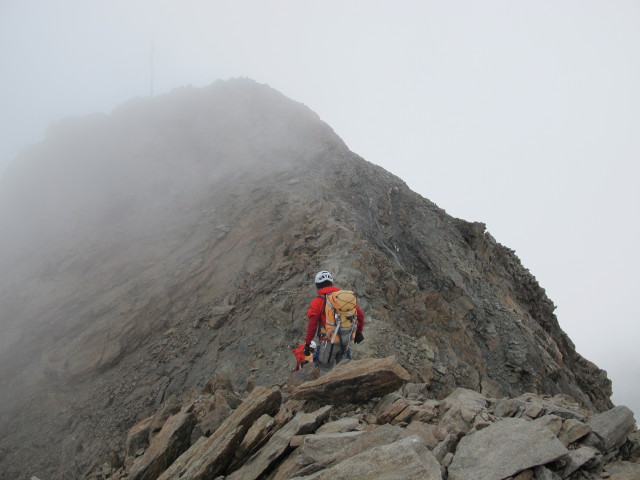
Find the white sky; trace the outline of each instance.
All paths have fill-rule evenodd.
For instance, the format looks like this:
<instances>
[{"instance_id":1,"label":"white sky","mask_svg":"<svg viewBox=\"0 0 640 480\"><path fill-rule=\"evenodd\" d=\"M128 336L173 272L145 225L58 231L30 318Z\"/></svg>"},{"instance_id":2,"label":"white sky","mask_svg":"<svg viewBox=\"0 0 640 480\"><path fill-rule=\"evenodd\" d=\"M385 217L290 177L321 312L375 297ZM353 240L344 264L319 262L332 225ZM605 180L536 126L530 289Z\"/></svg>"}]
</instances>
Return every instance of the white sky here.
<instances>
[{"instance_id":1,"label":"white sky","mask_svg":"<svg viewBox=\"0 0 640 480\"><path fill-rule=\"evenodd\" d=\"M150 95L151 48L154 44L154 94L161 94L183 85L204 86L219 78L248 77L271 86L314 110L342 137L351 150L404 179L410 187L457 217L484 222L496 240L514 250L556 303L558 319L583 355L607 371L614 382L614 403L630 405L640 416L640 356L638 352L640 271L639 241L640 67L640 3L636 0L466 0L415 1L283 0L175 1L127 0L0 0L0 173L25 145L43 140L47 126L63 117L109 111L128 99Z\"/></svg>"}]
</instances>

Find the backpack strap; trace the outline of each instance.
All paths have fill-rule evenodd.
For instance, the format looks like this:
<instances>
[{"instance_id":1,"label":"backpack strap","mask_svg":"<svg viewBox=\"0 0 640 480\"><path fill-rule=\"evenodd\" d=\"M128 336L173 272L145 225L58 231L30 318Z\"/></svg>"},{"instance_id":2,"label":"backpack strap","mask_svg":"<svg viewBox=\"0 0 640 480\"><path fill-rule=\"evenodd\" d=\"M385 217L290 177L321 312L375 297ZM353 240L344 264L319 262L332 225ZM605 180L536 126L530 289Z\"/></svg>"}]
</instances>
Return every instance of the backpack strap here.
<instances>
[{"instance_id":1,"label":"backpack strap","mask_svg":"<svg viewBox=\"0 0 640 480\"><path fill-rule=\"evenodd\" d=\"M323 306L321 311L321 315L325 312L327 299L326 296L328 295L324 294L326 295L318 295L317 298L323 298ZM320 332L321 334L321 329L322 325L321 318L318 324L316 332L316 336L320 339L321 337Z\"/></svg>"}]
</instances>

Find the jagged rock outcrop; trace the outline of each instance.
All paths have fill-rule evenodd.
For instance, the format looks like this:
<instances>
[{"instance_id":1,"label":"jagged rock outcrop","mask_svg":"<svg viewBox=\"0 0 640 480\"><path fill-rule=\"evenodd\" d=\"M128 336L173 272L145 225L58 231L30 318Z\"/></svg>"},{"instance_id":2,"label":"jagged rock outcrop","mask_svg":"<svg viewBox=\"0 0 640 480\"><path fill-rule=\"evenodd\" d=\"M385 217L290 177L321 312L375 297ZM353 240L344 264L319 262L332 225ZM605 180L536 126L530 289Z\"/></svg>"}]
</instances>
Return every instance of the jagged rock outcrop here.
<instances>
[{"instance_id":1,"label":"jagged rock outcrop","mask_svg":"<svg viewBox=\"0 0 640 480\"><path fill-rule=\"evenodd\" d=\"M281 396L279 391L262 387L257 387L247 401L243 402L237 410L209 437L200 437L196 443L183 454L159 478L164 479L171 479L179 477L202 480L208 478L214 478L225 471L233 459L234 454L252 425L263 415L274 415L280 406Z\"/></svg>"},{"instance_id":2,"label":"jagged rock outcrop","mask_svg":"<svg viewBox=\"0 0 640 480\"><path fill-rule=\"evenodd\" d=\"M581 407L567 395L545 396L526 394L516 398L493 399L468 389L458 389L439 402L426 398L429 392L425 384L404 383L399 389L382 397L374 396L376 389L388 384L388 373L377 369L376 363L364 360L351 362L351 367L332 371L323 377L324 385L311 381L304 384L311 392L314 388L319 397L302 401L293 399L283 388L283 397L277 414L261 400L269 390L257 388L248 395L237 411L253 411L252 416L261 418L246 433L242 444L252 446L235 450L219 443L219 449L230 452L228 458L215 457L216 469L206 476L189 465L212 463L210 453L200 446L212 441L202 437L158 478L189 480L208 478L235 480L265 479L280 480L367 478L373 480L414 479L449 480L506 480L545 479L592 480L606 478L636 478L640 468L640 442L634 419L625 407L618 407L599 414ZM332 385L339 387L349 378L360 379L365 369L370 385L368 396L354 390L343 390L340 405L325 405L319 400ZM102 477L117 479L134 478L125 467ZM235 428L238 416L235 412L220 428L220 433ZM151 440L149 451L158 450L156 444L165 444L162 434ZM399 366L393 357L379 361L389 366ZM563 418L551 412L573 412L573 418ZM226 436L215 431L210 438L218 442ZM406 404L404 409L389 409L401 400ZM598 447L591 446L590 434L598 437ZM238 437L229 439L230 445L237 445ZM505 409L506 404L518 405L516 409ZM188 411L194 406L191 402L182 411ZM432 411L428 417L419 413ZM581 433L567 436L568 431Z\"/></svg>"},{"instance_id":3,"label":"jagged rock outcrop","mask_svg":"<svg viewBox=\"0 0 640 480\"><path fill-rule=\"evenodd\" d=\"M52 127L45 141L29 149L9 168L0 182L0 380L0 472L8 478L78 478L110 459L126 457L126 432L172 399L181 404L217 372L229 380L224 389L217 389L212 409L196 403L195 410L207 411L207 422L198 422L191 436L213 435L241 401L233 393L286 382L294 360L288 351L300 343L306 327L305 311L313 295L312 276L319 268L332 270L339 286L353 288L367 317L364 342L353 349L357 359L396 356L415 384L427 384L430 401L441 401L459 386L488 398L568 394L581 405L600 412L611 409L611 385L604 372L580 356L557 322L552 302L511 250L497 243L482 224L451 218L445 211L411 191L400 179L358 157L309 109L251 80L232 80L201 89L184 88L159 97L131 101L109 114L66 120ZM400 424L417 415L426 420L434 414L432 405L415 399L394 399L385 415ZM471 401L457 415L463 420L481 406ZM572 413L558 410L561 420ZM131 449L145 448L132 440Z\"/></svg>"},{"instance_id":4,"label":"jagged rock outcrop","mask_svg":"<svg viewBox=\"0 0 640 480\"><path fill-rule=\"evenodd\" d=\"M195 417L192 410L193 406L189 405L178 413L168 418L150 446L145 452L134 464L131 472L129 476L130 480L148 480L155 479L170 466L177 457L189 447L190 436L195 423Z\"/></svg>"}]
</instances>

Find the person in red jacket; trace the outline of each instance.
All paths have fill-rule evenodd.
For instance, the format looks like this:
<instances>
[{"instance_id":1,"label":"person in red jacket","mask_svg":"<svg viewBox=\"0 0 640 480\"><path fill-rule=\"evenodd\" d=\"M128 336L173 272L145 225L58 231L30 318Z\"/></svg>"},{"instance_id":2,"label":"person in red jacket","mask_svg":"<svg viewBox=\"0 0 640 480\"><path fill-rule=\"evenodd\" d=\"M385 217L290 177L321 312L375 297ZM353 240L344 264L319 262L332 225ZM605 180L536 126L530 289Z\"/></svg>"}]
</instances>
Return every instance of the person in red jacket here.
<instances>
[{"instance_id":1,"label":"person in red jacket","mask_svg":"<svg viewBox=\"0 0 640 480\"><path fill-rule=\"evenodd\" d=\"M305 353L307 353L309 346L316 334L319 336L320 342L318 361L321 373L325 373L344 358L351 358L351 353L348 345L327 342L327 338L322 336L321 330L325 325L325 307L326 295L341 290L333 285L333 278L330 272L326 271L319 271L315 277L315 282L318 296L311 300L307 314L308 321L307 330L304 342L305 344ZM353 341L357 344L364 340L363 331L365 317L361 309L356 304L356 314L357 324L355 337Z\"/></svg>"}]
</instances>

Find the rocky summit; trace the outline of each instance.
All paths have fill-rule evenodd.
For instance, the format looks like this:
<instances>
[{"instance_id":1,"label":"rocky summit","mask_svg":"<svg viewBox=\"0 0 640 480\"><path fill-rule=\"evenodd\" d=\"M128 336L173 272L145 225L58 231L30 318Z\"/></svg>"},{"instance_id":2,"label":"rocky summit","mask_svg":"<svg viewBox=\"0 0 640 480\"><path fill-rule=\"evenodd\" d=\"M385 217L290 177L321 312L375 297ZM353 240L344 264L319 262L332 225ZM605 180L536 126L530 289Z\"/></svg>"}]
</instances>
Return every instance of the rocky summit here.
<instances>
[{"instance_id":1,"label":"rocky summit","mask_svg":"<svg viewBox=\"0 0 640 480\"><path fill-rule=\"evenodd\" d=\"M205 88L183 88L158 97L132 100L108 114L67 119L52 125L44 141L25 150L0 180L0 479L135 478L341 478L364 463L381 472L377 478L400 478L379 460L398 454L404 478L583 478L576 475L627 475L603 469L614 461L634 461L633 416L610 402L611 386L605 372L579 355L558 323L552 302L512 250L498 243L481 224L457 219L408 188L401 180L354 154L316 114L267 86L245 79L219 81ZM300 344L306 330L306 308L315 294L312 277L321 268L332 272L338 287L354 290L366 317L363 343L353 347L357 376L289 378L295 362L290 350ZM333 434L356 454L338 459L313 456L323 448L319 430L349 424ZM366 364L383 359L378 377ZM514 449L527 452L527 459L515 458ZM511 461L499 461L490 455L507 455ZM478 459L479 445L488 453Z\"/></svg>"}]
</instances>

